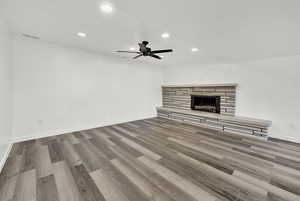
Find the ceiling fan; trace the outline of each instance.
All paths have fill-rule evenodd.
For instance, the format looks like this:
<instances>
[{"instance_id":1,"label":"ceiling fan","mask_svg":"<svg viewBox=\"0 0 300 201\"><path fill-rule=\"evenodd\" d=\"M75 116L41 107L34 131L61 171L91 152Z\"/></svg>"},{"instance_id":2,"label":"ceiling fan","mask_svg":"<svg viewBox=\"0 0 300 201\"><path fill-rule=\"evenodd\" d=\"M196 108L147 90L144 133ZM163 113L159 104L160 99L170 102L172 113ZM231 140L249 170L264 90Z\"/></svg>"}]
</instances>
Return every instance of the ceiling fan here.
<instances>
[{"instance_id":1,"label":"ceiling fan","mask_svg":"<svg viewBox=\"0 0 300 201\"><path fill-rule=\"evenodd\" d=\"M141 41L143 42L138 44L140 48L139 51L118 51L116 52L124 53L128 53L139 54L132 59L136 59L142 56L149 56L157 59L161 59L163 58L157 55L156 54L172 52L173 51L172 49L158 50L153 50L152 52L151 48L150 48L146 46L150 43L147 41Z\"/></svg>"}]
</instances>

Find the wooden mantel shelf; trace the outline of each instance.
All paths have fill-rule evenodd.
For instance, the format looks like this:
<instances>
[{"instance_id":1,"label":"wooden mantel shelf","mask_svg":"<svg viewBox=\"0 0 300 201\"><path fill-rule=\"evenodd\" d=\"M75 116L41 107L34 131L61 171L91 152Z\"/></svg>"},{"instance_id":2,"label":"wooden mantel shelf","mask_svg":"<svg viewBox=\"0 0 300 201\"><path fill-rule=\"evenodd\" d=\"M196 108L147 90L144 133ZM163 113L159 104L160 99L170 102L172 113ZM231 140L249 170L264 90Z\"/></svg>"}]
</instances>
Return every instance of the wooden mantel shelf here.
<instances>
[{"instance_id":1,"label":"wooden mantel shelf","mask_svg":"<svg viewBox=\"0 0 300 201\"><path fill-rule=\"evenodd\" d=\"M162 88L185 88L200 87L236 87L239 85L236 83L226 83L222 84L194 84L178 85L162 85Z\"/></svg>"}]
</instances>

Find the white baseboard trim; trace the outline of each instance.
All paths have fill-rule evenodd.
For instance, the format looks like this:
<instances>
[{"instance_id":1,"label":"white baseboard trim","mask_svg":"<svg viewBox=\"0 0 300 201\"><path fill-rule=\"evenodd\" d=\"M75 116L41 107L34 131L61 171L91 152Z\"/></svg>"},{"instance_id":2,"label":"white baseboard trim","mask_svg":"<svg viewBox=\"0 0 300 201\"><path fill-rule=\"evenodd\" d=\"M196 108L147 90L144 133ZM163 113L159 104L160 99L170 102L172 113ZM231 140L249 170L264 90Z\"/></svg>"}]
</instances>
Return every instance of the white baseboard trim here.
<instances>
[{"instance_id":1,"label":"white baseboard trim","mask_svg":"<svg viewBox=\"0 0 300 201\"><path fill-rule=\"evenodd\" d=\"M8 158L10 152L12 148L13 143L9 143L9 144L5 152L3 157L2 158L0 162L0 173L1 173L4 166Z\"/></svg>"},{"instance_id":2,"label":"white baseboard trim","mask_svg":"<svg viewBox=\"0 0 300 201\"><path fill-rule=\"evenodd\" d=\"M128 122L141 120L149 118L153 118L157 116L151 116L149 117L141 118L128 121L120 121L112 123L105 124L100 124L92 125L81 127L69 129L61 129L50 131L45 132L41 132L34 134L28 135L24 137L13 137L12 139L12 143L22 142L25 141L37 139L41 138L55 136L70 133L74 132L87 130L101 127L119 124Z\"/></svg>"},{"instance_id":3,"label":"white baseboard trim","mask_svg":"<svg viewBox=\"0 0 300 201\"><path fill-rule=\"evenodd\" d=\"M292 137L286 136L288 137L284 137L278 136L280 137L276 136L272 136L272 135L267 137L272 138L285 141L296 143L300 144L300 139Z\"/></svg>"}]
</instances>

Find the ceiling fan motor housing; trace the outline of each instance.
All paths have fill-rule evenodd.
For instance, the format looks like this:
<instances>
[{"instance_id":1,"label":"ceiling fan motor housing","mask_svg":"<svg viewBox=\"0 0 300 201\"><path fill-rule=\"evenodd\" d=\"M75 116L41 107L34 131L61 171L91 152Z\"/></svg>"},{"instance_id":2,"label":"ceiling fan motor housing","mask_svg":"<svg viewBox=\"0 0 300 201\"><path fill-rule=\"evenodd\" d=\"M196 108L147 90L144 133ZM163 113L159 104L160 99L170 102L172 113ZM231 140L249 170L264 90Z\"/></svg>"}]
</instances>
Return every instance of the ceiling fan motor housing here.
<instances>
[{"instance_id":1,"label":"ceiling fan motor housing","mask_svg":"<svg viewBox=\"0 0 300 201\"><path fill-rule=\"evenodd\" d=\"M142 44L146 46L150 43L147 41L142 41Z\"/></svg>"}]
</instances>

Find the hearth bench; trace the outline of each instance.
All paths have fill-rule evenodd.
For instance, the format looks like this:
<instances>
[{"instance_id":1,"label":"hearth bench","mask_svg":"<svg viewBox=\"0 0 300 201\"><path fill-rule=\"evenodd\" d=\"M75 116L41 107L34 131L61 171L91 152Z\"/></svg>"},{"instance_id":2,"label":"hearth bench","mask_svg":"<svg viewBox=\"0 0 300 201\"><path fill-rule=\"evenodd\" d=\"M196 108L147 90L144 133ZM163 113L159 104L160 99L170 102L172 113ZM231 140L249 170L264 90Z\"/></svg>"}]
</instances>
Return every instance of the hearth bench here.
<instances>
[{"instance_id":1,"label":"hearth bench","mask_svg":"<svg viewBox=\"0 0 300 201\"><path fill-rule=\"evenodd\" d=\"M157 116L160 117L182 122L199 125L215 129L232 132L232 133L247 134L264 137L266 137L268 133L268 128L271 126L272 122L268 120L265 120L245 117L224 115L213 113L204 112L191 110L187 110L172 108L161 107L157 107Z\"/></svg>"}]
</instances>

